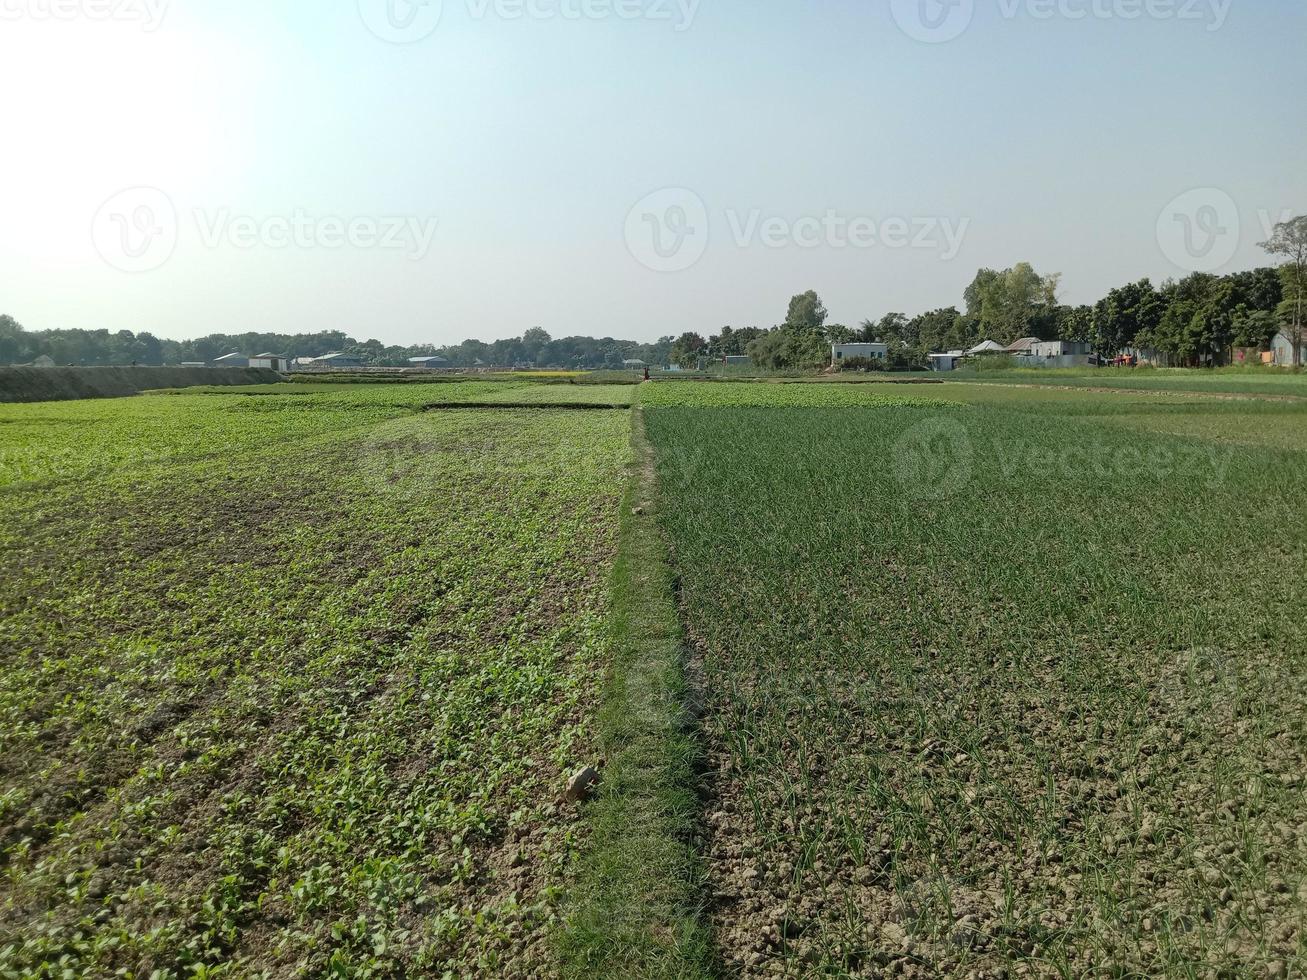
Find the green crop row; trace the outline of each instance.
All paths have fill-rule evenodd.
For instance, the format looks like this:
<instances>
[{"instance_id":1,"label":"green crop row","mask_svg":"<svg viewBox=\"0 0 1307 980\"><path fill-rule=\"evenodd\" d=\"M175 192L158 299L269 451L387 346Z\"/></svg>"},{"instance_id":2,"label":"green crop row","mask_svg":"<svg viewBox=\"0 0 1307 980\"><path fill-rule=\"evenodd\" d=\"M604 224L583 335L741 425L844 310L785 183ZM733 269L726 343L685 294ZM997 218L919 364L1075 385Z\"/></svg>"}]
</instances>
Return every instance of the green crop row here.
<instances>
[{"instance_id":1,"label":"green crop row","mask_svg":"<svg viewBox=\"0 0 1307 980\"><path fill-rule=\"evenodd\" d=\"M687 633L705 694L705 845L714 932L729 972L751 975L1077 976L1294 976L1307 966L1307 800L1307 644L1304 639L1307 470L1303 455L1233 438L1234 424L1217 425L1212 440L1164 433L1172 416L1134 404L1130 414L1155 420L1149 429L1096 413L1107 395L1080 394L1078 404L996 396L939 409L887 404L867 410L805 407L692 409L646 404L647 429L658 451L662 522L669 536ZM1280 430L1300 423L1292 412L1260 418Z\"/></svg>"}]
</instances>

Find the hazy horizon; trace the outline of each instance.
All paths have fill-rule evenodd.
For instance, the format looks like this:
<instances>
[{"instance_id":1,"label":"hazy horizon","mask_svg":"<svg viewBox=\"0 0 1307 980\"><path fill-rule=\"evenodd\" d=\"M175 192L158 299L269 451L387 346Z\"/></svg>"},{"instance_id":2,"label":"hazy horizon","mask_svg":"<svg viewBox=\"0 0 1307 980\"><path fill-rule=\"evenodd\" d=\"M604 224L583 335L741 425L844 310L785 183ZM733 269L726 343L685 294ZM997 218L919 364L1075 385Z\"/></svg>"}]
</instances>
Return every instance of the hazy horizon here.
<instances>
[{"instance_id":1,"label":"hazy horizon","mask_svg":"<svg viewBox=\"0 0 1307 980\"><path fill-rule=\"evenodd\" d=\"M6 86L0 309L30 328L132 329L179 341L212 333L337 331L399 345L501 339L539 325L551 333L650 341L667 334L779 323L790 295L815 288L837 323L956 305L977 269L1029 261L1041 273L1061 273L1064 302L1092 302L1121 283L1271 264L1257 246L1277 219L1307 212L1301 97L1307 6L1243 0L891 0L757 6L728 0L345 0L322 9L297 0L273 8L240 0L216 8L177 0L0 0L0 75Z\"/></svg>"}]
</instances>

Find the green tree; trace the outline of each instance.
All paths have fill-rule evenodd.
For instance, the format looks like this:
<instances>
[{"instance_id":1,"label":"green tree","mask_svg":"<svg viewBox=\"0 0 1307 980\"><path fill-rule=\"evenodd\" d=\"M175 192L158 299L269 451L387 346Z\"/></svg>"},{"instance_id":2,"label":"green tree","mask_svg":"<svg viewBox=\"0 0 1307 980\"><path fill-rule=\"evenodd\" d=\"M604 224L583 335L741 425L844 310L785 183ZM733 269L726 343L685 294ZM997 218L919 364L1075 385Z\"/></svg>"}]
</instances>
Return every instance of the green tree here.
<instances>
[{"instance_id":1,"label":"green tree","mask_svg":"<svg viewBox=\"0 0 1307 980\"><path fill-rule=\"evenodd\" d=\"M1166 304L1149 279L1145 279L1114 289L1094 306L1092 316L1092 342L1099 353L1113 355L1127 347L1134 346L1139 335L1152 336L1166 311Z\"/></svg>"},{"instance_id":2,"label":"green tree","mask_svg":"<svg viewBox=\"0 0 1307 980\"><path fill-rule=\"evenodd\" d=\"M817 293L811 290L791 298L784 326L789 330L819 332L824 328L828 313Z\"/></svg>"},{"instance_id":3,"label":"green tree","mask_svg":"<svg viewBox=\"0 0 1307 980\"><path fill-rule=\"evenodd\" d=\"M0 363L13 363L22 359L25 343L23 327L10 315L0 315Z\"/></svg>"},{"instance_id":4,"label":"green tree","mask_svg":"<svg viewBox=\"0 0 1307 980\"><path fill-rule=\"evenodd\" d=\"M671 348L671 359L673 363L683 368L693 368L697 366L699 358L706 349L707 343L702 336L694 332L686 332L676 339Z\"/></svg>"},{"instance_id":5,"label":"green tree","mask_svg":"<svg viewBox=\"0 0 1307 980\"><path fill-rule=\"evenodd\" d=\"M1271 238L1260 246L1270 254L1284 257L1287 261L1281 270L1286 294L1281 312L1288 326L1288 338L1293 346L1293 366L1301 366L1301 354L1304 330L1304 302L1307 298L1307 216L1301 216L1275 225Z\"/></svg>"},{"instance_id":6,"label":"green tree","mask_svg":"<svg viewBox=\"0 0 1307 980\"><path fill-rule=\"evenodd\" d=\"M1009 343L1021 337L1035 335L1034 331L1041 328L1047 333L1053 321L1053 311L1057 304L1057 291L1061 274L1040 276L1029 263L1023 262L1001 272L990 269L981 269L964 293L968 315L974 318L982 335L998 342Z\"/></svg>"}]
</instances>

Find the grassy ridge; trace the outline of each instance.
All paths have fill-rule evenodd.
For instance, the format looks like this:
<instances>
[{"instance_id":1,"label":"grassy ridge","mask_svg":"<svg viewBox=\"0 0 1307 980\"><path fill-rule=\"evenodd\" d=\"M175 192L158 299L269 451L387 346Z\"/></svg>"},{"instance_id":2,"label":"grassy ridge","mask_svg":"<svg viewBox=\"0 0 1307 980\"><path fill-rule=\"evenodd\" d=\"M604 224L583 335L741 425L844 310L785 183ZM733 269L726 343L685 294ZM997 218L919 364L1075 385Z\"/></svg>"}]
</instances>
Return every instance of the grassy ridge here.
<instances>
[{"instance_id":1,"label":"grassy ridge","mask_svg":"<svg viewBox=\"0 0 1307 980\"><path fill-rule=\"evenodd\" d=\"M562 942L569 969L578 976L685 978L710 976L711 948L701 915L702 869L694 848L699 814L695 770L700 747L688 714L684 653L665 545L656 526L655 473L639 409L634 414L632 441L635 463L624 505L620 548L611 583L612 661L599 718L602 745L607 756L604 783L589 815L593 835L578 871L576 898Z\"/></svg>"},{"instance_id":2,"label":"grassy ridge","mask_svg":"<svg viewBox=\"0 0 1307 980\"><path fill-rule=\"evenodd\" d=\"M670 537L688 634L704 659L707 700L709 913L728 968L745 974L894 973L917 977L985 975L1295 975L1306 965L1307 855L1307 647L1303 642L1306 470L1303 453L1132 430L1016 402L947 407L649 409L646 422L658 453L662 519Z\"/></svg>"}]
</instances>

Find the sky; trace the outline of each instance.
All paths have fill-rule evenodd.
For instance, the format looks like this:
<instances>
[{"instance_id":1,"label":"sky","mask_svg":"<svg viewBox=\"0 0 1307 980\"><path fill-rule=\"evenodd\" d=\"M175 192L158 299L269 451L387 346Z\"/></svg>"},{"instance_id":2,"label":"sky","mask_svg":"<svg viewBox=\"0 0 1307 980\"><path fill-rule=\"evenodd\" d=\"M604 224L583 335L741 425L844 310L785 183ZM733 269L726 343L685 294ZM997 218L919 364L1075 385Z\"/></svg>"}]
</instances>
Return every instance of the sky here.
<instances>
[{"instance_id":1,"label":"sky","mask_svg":"<svg viewBox=\"0 0 1307 980\"><path fill-rule=\"evenodd\" d=\"M1040 273L1062 273L1061 299L1089 303L1124 282L1250 268L1268 261L1257 246L1277 220L1307 212L1307 3L1300 0L418 0L0 0L0 308L28 328L132 329L178 340L210 333L339 331L398 345L518 336L527 328L634 340L780 322L792 294L816 288L837 323L956 305L977 269L1029 261Z\"/></svg>"}]
</instances>

